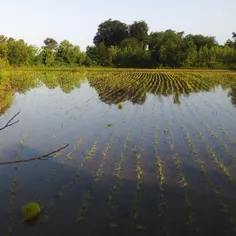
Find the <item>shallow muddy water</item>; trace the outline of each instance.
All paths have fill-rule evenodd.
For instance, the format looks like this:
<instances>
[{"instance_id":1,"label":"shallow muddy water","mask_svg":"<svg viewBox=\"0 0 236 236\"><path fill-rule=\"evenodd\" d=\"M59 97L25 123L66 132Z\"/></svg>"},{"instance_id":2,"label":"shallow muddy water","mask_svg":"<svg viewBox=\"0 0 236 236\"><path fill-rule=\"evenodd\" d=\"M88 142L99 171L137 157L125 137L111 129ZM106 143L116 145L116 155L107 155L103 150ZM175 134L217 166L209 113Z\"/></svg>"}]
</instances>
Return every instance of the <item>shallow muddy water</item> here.
<instances>
[{"instance_id":1,"label":"shallow muddy water","mask_svg":"<svg viewBox=\"0 0 236 236\"><path fill-rule=\"evenodd\" d=\"M17 123L0 131L0 162L19 161L49 153L68 143L70 145L58 153L38 160L0 165L0 235L32 235L36 236L67 235L196 235L235 235L236 225L236 74L183 73L131 72L121 71L95 72L77 73L27 72L19 74L15 73L10 80L11 85L15 92L12 103L5 108L0 117L0 127L4 126L16 113L20 112L12 122L19 120ZM41 215L35 221L22 223L23 216L21 210L28 202L38 202L41 208Z\"/></svg>"}]
</instances>

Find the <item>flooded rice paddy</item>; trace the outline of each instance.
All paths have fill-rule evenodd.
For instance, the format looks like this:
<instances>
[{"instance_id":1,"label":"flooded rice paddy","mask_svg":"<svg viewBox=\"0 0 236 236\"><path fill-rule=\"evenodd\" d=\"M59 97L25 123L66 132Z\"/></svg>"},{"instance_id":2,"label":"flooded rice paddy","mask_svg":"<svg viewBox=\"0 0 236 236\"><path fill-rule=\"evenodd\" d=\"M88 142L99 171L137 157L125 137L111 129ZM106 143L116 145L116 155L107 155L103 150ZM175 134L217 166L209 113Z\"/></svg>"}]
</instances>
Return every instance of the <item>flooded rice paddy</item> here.
<instances>
[{"instance_id":1,"label":"flooded rice paddy","mask_svg":"<svg viewBox=\"0 0 236 236\"><path fill-rule=\"evenodd\" d=\"M6 72L0 82L1 101L0 132L0 235L26 236L77 235L91 236L96 235L161 235L207 235L236 235L236 73L226 72L169 72L141 71L91 71L82 73L60 72ZM34 201L40 205L41 213L35 220L23 222L22 206ZM70 145L59 151L43 158L39 157L54 151L68 144ZM25 162L23 161L34 157L38 159ZM15 118L4 128L13 116ZM7 81L5 87L1 82Z\"/></svg>"}]
</instances>

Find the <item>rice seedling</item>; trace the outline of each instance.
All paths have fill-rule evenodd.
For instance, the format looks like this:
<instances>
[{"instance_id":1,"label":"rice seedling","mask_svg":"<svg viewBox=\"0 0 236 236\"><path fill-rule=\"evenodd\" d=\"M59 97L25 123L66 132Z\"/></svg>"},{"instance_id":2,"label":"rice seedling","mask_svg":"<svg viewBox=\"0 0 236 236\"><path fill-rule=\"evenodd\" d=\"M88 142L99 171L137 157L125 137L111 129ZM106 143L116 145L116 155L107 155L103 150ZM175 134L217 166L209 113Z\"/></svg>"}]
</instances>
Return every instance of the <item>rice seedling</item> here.
<instances>
[{"instance_id":1,"label":"rice seedling","mask_svg":"<svg viewBox=\"0 0 236 236\"><path fill-rule=\"evenodd\" d=\"M164 191L163 186L165 182L164 169L163 163L160 156L158 156L157 159L158 175L160 184L160 188L162 192Z\"/></svg>"},{"instance_id":2,"label":"rice seedling","mask_svg":"<svg viewBox=\"0 0 236 236\"><path fill-rule=\"evenodd\" d=\"M188 224L192 227L196 229L194 230L198 229L195 225L195 219L194 214L190 200L188 196L188 191L187 189L188 183L185 176L184 175L182 170L182 166L177 154L172 157L175 163L178 174L179 179L179 183L182 188L184 188L184 197L186 206L188 213L188 219L187 224Z\"/></svg>"},{"instance_id":3,"label":"rice seedling","mask_svg":"<svg viewBox=\"0 0 236 236\"><path fill-rule=\"evenodd\" d=\"M91 149L88 150L86 154L85 159L88 160L92 159L96 151L97 145L98 142L96 141L95 140L91 148Z\"/></svg>"},{"instance_id":4,"label":"rice seedling","mask_svg":"<svg viewBox=\"0 0 236 236\"><path fill-rule=\"evenodd\" d=\"M141 152L140 148L136 147L135 149L136 163L136 177L137 181L136 185L135 196L133 208L133 218L135 222L137 222L138 216L138 205L140 192L141 188L142 180L142 176L144 172L143 167L141 164Z\"/></svg>"},{"instance_id":5,"label":"rice seedling","mask_svg":"<svg viewBox=\"0 0 236 236\"><path fill-rule=\"evenodd\" d=\"M82 200L81 205L78 210L78 211L75 221L76 219L76 223L79 223L84 220L84 214L88 211L89 203L93 198L91 194L91 190L90 189L86 189Z\"/></svg>"},{"instance_id":6,"label":"rice seedling","mask_svg":"<svg viewBox=\"0 0 236 236\"><path fill-rule=\"evenodd\" d=\"M94 176L95 179L98 180L102 177L103 173L103 167L108 156L107 156L110 149L110 145L108 141L106 144L106 145L105 149L102 154L102 162L100 163L99 168Z\"/></svg>"},{"instance_id":7,"label":"rice seedling","mask_svg":"<svg viewBox=\"0 0 236 236\"><path fill-rule=\"evenodd\" d=\"M225 214L228 219L229 224L232 226L234 234L236 233L236 220L232 215L230 212L229 207L225 202L221 201L220 202L220 207L221 211Z\"/></svg>"},{"instance_id":8,"label":"rice seedling","mask_svg":"<svg viewBox=\"0 0 236 236\"><path fill-rule=\"evenodd\" d=\"M210 145L207 146L207 151L211 159L215 165L219 168L229 181L232 181L231 176L229 173L228 169L227 168L224 164L219 161L219 159L213 151Z\"/></svg>"}]
</instances>

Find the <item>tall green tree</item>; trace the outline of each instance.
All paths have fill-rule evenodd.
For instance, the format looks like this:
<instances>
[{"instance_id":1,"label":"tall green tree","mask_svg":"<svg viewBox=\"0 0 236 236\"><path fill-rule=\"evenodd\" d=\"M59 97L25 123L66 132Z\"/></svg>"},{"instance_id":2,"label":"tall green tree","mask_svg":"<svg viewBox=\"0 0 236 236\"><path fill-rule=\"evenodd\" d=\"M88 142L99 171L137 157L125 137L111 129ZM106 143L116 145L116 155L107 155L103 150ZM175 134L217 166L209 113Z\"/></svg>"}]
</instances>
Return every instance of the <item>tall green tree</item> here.
<instances>
[{"instance_id":1,"label":"tall green tree","mask_svg":"<svg viewBox=\"0 0 236 236\"><path fill-rule=\"evenodd\" d=\"M101 43L95 46L88 46L86 49L86 57L85 64L88 66L101 66L108 67L112 66L112 58L110 53L109 52L109 48L104 45L106 44L103 43Z\"/></svg>"},{"instance_id":2,"label":"tall green tree","mask_svg":"<svg viewBox=\"0 0 236 236\"><path fill-rule=\"evenodd\" d=\"M137 38L127 38L122 41L119 48L117 55L113 60L116 67L121 67L142 68L146 68L150 67L150 55L149 51L144 48L144 43L139 41Z\"/></svg>"},{"instance_id":3,"label":"tall green tree","mask_svg":"<svg viewBox=\"0 0 236 236\"><path fill-rule=\"evenodd\" d=\"M1 59L6 58L7 58L7 54L8 50L7 42L2 41L1 43L0 41L0 58L3 58Z\"/></svg>"},{"instance_id":4,"label":"tall green tree","mask_svg":"<svg viewBox=\"0 0 236 236\"><path fill-rule=\"evenodd\" d=\"M102 23L98 26L98 30L95 37L94 37L93 41L95 45L98 45L103 42L106 47L115 46L119 45L122 40L128 37L128 27L125 23L119 22L121 21L115 20L110 19Z\"/></svg>"},{"instance_id":5,"label":"tall green tree","mask_svg":"<svg viewBox=\"0 0 236 236\"><path fill-rule=\"evenodd\" d=\"M56 51L55 53L52 49L45 47L47 48L42 49L40 53L37 56L35 60L35 62L37 65L54 66L56 65Z\"/></svg>"},{"instance_id":6,"label":"tall green tree","mask_svg":"<svg viewBox=\"0 0 236 236\"><path fill-rule=\"evenodd\" d=\"M229 47L234 47L235 46L235 42L230 39L228 39L224 45L224 46Z\"/></svg>"},{"instance_id":7,"label":"tall green tree","mask_svg":"<svg viewBox=\"0 0 236 236\"><path fill-rule=\"evenodd\" d=\"M63 40L59 45L56 51L57 55L57 59L61 65L62 65L81 66L83 62L84 58L84 54L82 52L81 54L80 48L79 46L75 46L68 41L69 40Z\"/></svg>"},{"instance_id":8,"label":"tall green tree","mask_svg":"<svg viewBox=\"0 0 236 236\"><path fill-rule=\"evenodd\" d=\"M201 47L207 46L209 49L214 46L218 45L218 43L216 41L215 37L209 36L204 36L200 34L196 35L194 35L190 34L186 36L186 38L191 39L194 43L196 45L197 51L199 51Z\"/></svg>"},{"instance_id":9,"label":"tall green tree","mask_svg":"<svg viewBox=\"0 0 236 236\"><path fill-rule=\"evenodd\" d=\"M148 36L148 29L149 31L148 24L144 21L135 21L134 23L129 26L129 36L135 38L139 41L143 43L145 45L147 44Z\"/></svg>"},{"instance_id":10,"label":"tall green tree","mask_svg":"<svg viewBox=\"0 0 236 236\"><path fill-rule=\"evenodd\" d=\"M234 40L234 45L236 49L236 33L234 32L232 33L232 37Z\"/></svg>"},{"instance_id":11,"label":"tall green tree","mask_svg":"<svg viewBox=\"0 0 236 236\"><path fill-rule=\"evenodd\" d=\"M55 50L57 48L58 44L58 43L55 39L51 38L50 39L49 37L44 40L45 47L50 49Z\"/></svg>"},{"instance_id":12,"label":"tall green tree","mask_svg":"<svg viewBox=\"0 0 236 236\"><path fill-rule=\"evenodd\" d=\"M149 38L149 50L151 51L152 63L153 67L161 66L168 67L179 67L184 65L185 63L186 57L188 56L186 52L189 48L189 47L193 47L193 45L189 45L189 41L184 41L184 32L176 32L172 30L167 30L164 32L157 32L151 33L150 37Z\"/></svg>"},{"instance_id":13,"label":"tall green tree","mask_svg":"<svg viewBox=\"0 0 236 236\"><path fill-rule=\"evenodd\" d=\"M15 65L19 65L17 66L24 65L32 65L36 54L37 49L35 47L27 45L22 39L18 40L12 39L14 38L9 38L7 41L7 58L10 64Z\"/></svg>"}]
</instances>

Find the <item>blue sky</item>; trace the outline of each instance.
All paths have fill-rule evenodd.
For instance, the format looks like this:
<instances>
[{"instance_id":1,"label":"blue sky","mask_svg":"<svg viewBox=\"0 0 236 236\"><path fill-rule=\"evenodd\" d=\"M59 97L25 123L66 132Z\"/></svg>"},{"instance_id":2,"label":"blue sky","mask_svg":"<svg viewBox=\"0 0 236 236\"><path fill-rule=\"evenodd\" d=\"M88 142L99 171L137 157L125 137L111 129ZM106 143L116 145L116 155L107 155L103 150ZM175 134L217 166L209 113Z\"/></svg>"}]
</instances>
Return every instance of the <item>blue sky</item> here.
<instances>
[{"instance_id":1,"label":"blue sky","mask_svg":"<svg viewBox=\"0 0 236 236\"><path fill-rule=\"evenodd\" d=\"M86 45L93 45L93 38L97 30L98 25L109 18L116 19L129 24L136 20L145 20L148 24L151 31L162 31L168 29L172 29L178 31L185 31L186 34L192 33L196 34L200 33L205 35L216 36L217 41L222 44L229 38L231 38L232 32L236 30L235 16L236 6L236 0L152 0L121 0L117 1L107 0L31 0L0 0L0 14L1 18L0 25L0 34L17 38L22 38L28 43L42 47L43 41L46 37L54 37L58 42L67 39L74 44L80 45L81 49L85 51Z\"/></svg>"}]
</instances>

